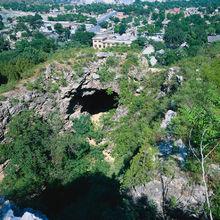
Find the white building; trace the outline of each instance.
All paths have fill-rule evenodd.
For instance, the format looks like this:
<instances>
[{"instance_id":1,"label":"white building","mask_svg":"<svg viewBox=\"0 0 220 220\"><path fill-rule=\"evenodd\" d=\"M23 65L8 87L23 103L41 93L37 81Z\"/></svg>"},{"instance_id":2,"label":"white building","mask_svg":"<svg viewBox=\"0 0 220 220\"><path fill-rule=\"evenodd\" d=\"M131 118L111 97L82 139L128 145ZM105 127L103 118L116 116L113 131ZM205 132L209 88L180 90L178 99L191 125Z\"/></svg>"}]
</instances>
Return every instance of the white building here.
<instances>
[{"instance_id":1,"label":"white building","mask_svg":"<svg viewBox=\"0 0 220 220\"><path fill-rule=\"evenodd\" d=\"M136 36L135 36L131 34L125 34L121 35L115 34L111 34L99 33L101 34L97 34L94 38L93 36L93 48L97 49L101 49L114 46L121 45L126 45L130 46L133 41L136 40Z\"/></svg>"}]
</instances>

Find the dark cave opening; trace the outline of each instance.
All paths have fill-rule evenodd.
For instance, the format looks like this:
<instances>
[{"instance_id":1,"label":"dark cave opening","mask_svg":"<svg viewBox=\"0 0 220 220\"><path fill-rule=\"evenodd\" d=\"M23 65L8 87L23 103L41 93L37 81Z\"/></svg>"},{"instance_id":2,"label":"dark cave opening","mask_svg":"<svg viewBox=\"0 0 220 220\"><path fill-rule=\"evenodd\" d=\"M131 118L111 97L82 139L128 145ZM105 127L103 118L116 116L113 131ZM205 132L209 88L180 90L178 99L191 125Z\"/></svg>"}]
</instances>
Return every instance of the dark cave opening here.
<instances>
[{"instance_id":1,"label":"dark cave opening","mask_svg":"<svg viewBox=\"0 0 220 220\"><path fill-rule=\"evenodd\" d=\"M76 107L77 106L81 106L81 112L87 112L91 114L92 115L97 114L101 112L106 112L112 109L114 109L118 107L118 94L115 92L108 93L107 90L90 90L92 91L87 90L89 91L84 91L75 95L73 99L72 99L68 108L68 112L67 113L69 114L73 113Z\"/></svg>"}]
</instances>

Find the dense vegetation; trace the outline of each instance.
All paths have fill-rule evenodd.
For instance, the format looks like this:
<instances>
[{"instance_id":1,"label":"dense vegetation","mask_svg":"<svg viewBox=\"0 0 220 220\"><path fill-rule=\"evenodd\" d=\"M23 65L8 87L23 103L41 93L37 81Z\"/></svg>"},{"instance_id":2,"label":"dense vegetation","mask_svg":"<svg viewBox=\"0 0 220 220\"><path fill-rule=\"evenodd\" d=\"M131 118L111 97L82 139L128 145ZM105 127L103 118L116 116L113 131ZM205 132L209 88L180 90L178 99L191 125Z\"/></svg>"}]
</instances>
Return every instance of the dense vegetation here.
<instances>
[{"instance_id":1,"label":"dense vegetation","mask_svg":"<svg viewBox=\"0 0 220 220\"><path fill-rule=\"evenodd\" d=\"M63 15L59 15L56 17L48 17L48 20L53 21L73 21L81 23L85 22L90 23L95 25L97 22L95 18L91 18L87 16L80 14L67 14Z\"/></svg>"},{"instance_id":2,"label":"dense vegetation","mask_svg":"<svg viewBox=\"0 0 220 220\"><path fill-rule=\"evenodd\" d=\"M2 52L0 55L0 68L1 66L0 75L1 80L0 83L1 84L9 83L8 84L16 82L17 80L25 78L32 75L31 69L36 65L46 60L48 56L51 52L55 51L57 47L55 43L52 39L48 39L43 35L37 32L33 37L32 41L22 40L17 43L15 50L9 50L9 47L7 43L3 38L1 42Z\"/></svg>"},{"instance_id":3,"label":"dense vegetation","mask_svg":"<svg viewBox=\"0 0 220 220\"><path fill-rule=\"evenodd\" d=\"M57 4L53 4L52 6L49 4L42 3L38 2L33 3L33 2L16 2L10 1L12 2L4 2L0 4L6 9L18 10L22 11L26 11L43 12L47 12L52 8L59 8L59 5Z\"/></svg>"}]
</instances>

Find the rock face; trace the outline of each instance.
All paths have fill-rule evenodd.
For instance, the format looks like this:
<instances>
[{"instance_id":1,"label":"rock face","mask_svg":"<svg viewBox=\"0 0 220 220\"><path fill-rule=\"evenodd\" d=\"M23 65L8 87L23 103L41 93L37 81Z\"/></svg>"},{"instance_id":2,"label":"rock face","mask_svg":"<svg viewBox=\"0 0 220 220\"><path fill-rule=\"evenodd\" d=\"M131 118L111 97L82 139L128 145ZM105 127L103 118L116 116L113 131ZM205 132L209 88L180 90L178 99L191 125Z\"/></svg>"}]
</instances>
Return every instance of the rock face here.
<instances>
[{"instance_id":1,"label":"rock face","mask_svg":"<svg viewBox=\"0 0 220 220\"><path fill-rule=\"evenodd\" d=\"M28 209L28 211L23 210L25 211L20 210L18 210L24 213L20 216L22 217L16 217L14 214L14 206L7 200L5 201L3 197L0 197L0 219L5 220L48 220L47 217L38 212L34 211L30 209Z\"/></svg>"},{"instance_id":2,"label":"rock face","mask_svg":"<svg viewBox=\"0 0 220 220\"><path fill-rule=\"evenodd\" d=\"M176 112L172 111L173 110L168 110L165 115L165 117L162 122L161 124L161 128L162 128L166 129L169 124L170 124L172 119L176 116Z\"/></svg>"},{"instance_id":3,"label":"rock face","mask_svg":"<svg viewBox=\"0 0 220 220\"><path fill-rule=\"evenodd\" d=\"M0 101L0 140L3 140L7 125L13 116L24 110L35 110L39 114L45 118L49 117L52 112L57 112L64 125L64 130L71 127L68 120L71 116L72 113L75 118L79 114L74 114L74 111L77 112L77 103L72 112L68 112L72 100L80 94L82 97L86 95L91 94L99 90L106 90L110 87L113 92L119 93L119 86L116 81L105 84L100 81L100 77L97 73L101 65L105 63L107 58L112 55L110 53L99 53L97 55L98 59L87 66L83 68L83 75L76 78L76 74L72 68L66 64L65 65L55 62L49 65L42 71L41 76L32 82L34 88L31 92L23 85L18 88L17 89L4 94L6 101Z\"/></svg>"},{"instance_id":4,"label":"rock face","mask_svg":"<svg viewBox=\"0 0 220 220\"><path fill-rule=\"evenodd\" d=\"M161 85L161 90L157 98L161 98L167 95L168 94L175 92L178 87L183 83L183 76L180 75L180 68L178 67L173 67L169 69L164 82L162 86Z\"/></svg>"},{"instance_id":5,"label":"rock face","mask_svg":"<svg viewBox=\"0 0 220 220\"><path fill-rule=\"evenodd\" d=\"M91 95L99 91L105 91L108 93L109 88L113 92L118 95L120 94L119 83L120 77L121 79L120 69L115 70L115 76L114 80L105 83L100 79L99 70L104 65L105 65L108 58L113 56L112 53L104 52L98 52L93 60L88 62L79 73L73 67L72 63L55 61L49 64L40 70L40 75L29 82L29 86L21 85L14 90L3 94L5 100L0 102L0 140L4 140L4 135L7 130L7 125L13 116L24 110L33 110L46 119L56 112L63 125L63 130L68 130L72 128L70 118L78 117L81 113L82 106L80 106L78 102L74 103L74 100L77 96L82 98L90 94ZM140 60L143 67L141 71L137 68L132 68L134 69L127 74L139 82L141 82L148 72L148 66L146 58L141 55ZM124 62L126 58L127 54L114 54L117 59L119 64ZM82 60L85 55L79 54L78 60ZM143 89L141 85L138 91L140 93ZM126 114L125 109L124 112L120 112L119 114Z\"/></svg>"},{"instance_id":6,"label":"rock face","mask_svg":"<svg viewBox=\"0 0 220 220\"><path fill-rule=\"evenodd\" d=\"M47 94L41 94L36 92L28 91L25 87L20 87L16 94L13 94L13 92L10 92L6 94L7 100L5 101L0 102L0 139L3 139L6 126L12 117L22 111L29 109L34 109L40 113L42 115L47 115L51 112L53 108L52 104L53 102L51 98L49 98Z\"/></svg>"},{"instance_id":7,"label":"rock face","mask_svg":"<svg viewBox=\"0 0 220 220\"><path fill-rule=\"evenodd\" d=\"M189 212L192 210L197 210L196 212L192 212L194 216L198 216L201 214L203 205L205 202L205 190L204 186L196 184L192 185L187 177L185 177L184 173L180 172L181 173L173 178L171 177L161 176L157 179L153 180L143 185L134 187L130 192L130 194L133 198L134 202L139 200L142 197L148 198L148 200L154 203L158 209L159 213L162 213L164 208L164 204L174 198L176 202L175 207L180 209L184 212Z\"/></svg>"}]
</instances>

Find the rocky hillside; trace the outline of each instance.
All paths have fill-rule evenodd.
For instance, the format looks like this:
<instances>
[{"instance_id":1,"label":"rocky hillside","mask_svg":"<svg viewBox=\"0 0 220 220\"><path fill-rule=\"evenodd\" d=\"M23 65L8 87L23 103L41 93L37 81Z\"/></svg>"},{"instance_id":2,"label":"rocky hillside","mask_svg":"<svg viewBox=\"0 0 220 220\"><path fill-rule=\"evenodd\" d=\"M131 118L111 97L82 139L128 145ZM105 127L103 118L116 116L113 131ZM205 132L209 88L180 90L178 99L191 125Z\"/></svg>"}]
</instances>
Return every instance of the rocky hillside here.
<instances>
[{"instance_id":1,"label":"rocky hillside","mask_svg":"<svg viewBox=\"0 0 220 220\"><path fill-rule=\"evenodd\" d=\"M153 215L152 219L169 217L173 219L200 219L205 216L204 206L206 202L206 188L202 183L201 171L196 169L199 165L194 162L187 141L187 119L184 115L183 106L189 104L193 108L192 100L199 101L197 91L190 86L192 81L196 84L198 89L204 86L196 75L192 76L192 72L196 71L197 66L187 67L181 63L174 67L166 68L150 68L146 58L140 54L132 51L124 52L96 52L85 48L78 51L69 50L66 54L58 54L55 58L36 69L35 77L19 84L15 90L2 94L0 104L0 135L2 143L1 147L2 157L0 156L2 189L0 192L11 198L21 206L29 206L40 210L52 219L67 219L73 216L77 219L87 219L91 214L93 217L120 216L125 220L127 211L132 219L142 219L141 215ZM213 184L219 179L220 169L217 163L218 158L214 158L207 166L207 175ZM86 206L84 214L78 211L82 205ZM92 201L97 201L97 207L88 205ZM209 195L213 194L215 187L209 189ZM107 209L101 200L105 197ZM208 91L215 93L215 87ZM81 187L85 187L87 191L83 192ZM127 205L122 202L126 197ZM35 187L29 186L30 181Z\"/></svg>"}]
</instances>

